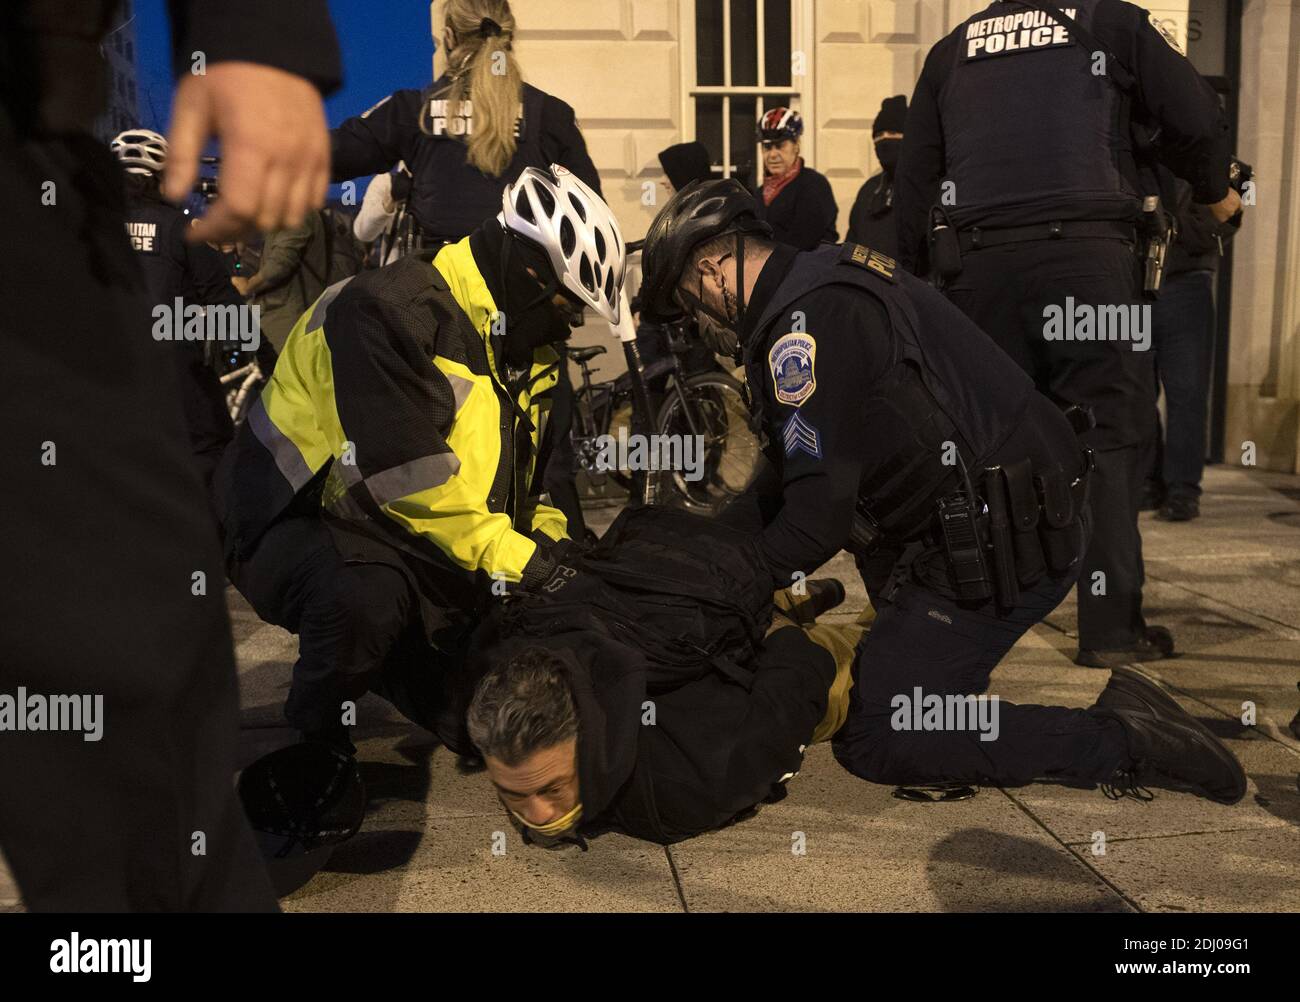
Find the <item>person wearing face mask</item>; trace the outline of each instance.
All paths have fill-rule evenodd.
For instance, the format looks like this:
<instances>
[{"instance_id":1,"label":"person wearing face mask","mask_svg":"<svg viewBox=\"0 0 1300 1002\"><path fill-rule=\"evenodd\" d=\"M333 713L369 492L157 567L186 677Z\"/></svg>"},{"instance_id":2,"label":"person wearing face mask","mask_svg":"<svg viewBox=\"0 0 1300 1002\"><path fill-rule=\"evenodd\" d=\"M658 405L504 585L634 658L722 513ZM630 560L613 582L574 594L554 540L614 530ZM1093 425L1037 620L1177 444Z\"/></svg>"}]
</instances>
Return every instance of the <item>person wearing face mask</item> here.
<instances>
[{"instance_id":1,"label":"person wearing face mask","mask_svg":"<svg viewBox=\"0 0 1300 1002\"><path fill-rule=\"evenodd\" d=\"M851 210L846 241L861 244L895 258L898 252L898 241L893 214L894 177L902 142L907 106L906 95L897 95L885 99L873 124L872 132L876 155L882 170L868 179L861 187Z\"/></svg>"},{"instance_id":2,"label":"person wearing face mask","mask_svg":"<svg viewBox=\"0 0 1300 1002\"><path fill-rule=\"evenodd\" d=\"M766 799L780 799L785 783L799 772L806 746L829 739L847 715L849 671L863 626L819 624L815 618L844 598L838 581L815 581L774 596L747 534L700 516L649 505L624 511L594 549L580 556L555 590L531 594L495 615L478 633L461 689L472 693L460 732L446 733L436 719L426 724L457 751L468 741L482 757L500 801L527 842L550 846L613 830L666 845L727 824ZM428 673L417 669L406 672L414 688ZM411 718L429 719L417 708ZM699 649L714 655L701 661Z\"/></svg>"},{"instance_id":3,"label":"person wearing face mask","mask_svg":"<svg viewBox=\"0 0 1300 1002\"><path fill-rule=\"evenodd\" d=\"M811 250L823 243L834 243L837 239L836 221L838 211L830 184L824 176L806 165L800 153L800 144L804 126L799 112L780 106L764 113L758 122L758 140L761 145L765 178L755 198L758 217L769 224L776 240L800 250Z\"/></svg>"},{"instance_id":4,"label":"person wearing face mask","mask_svg":"<svg viewBox=\"0 0 1300 1002\"><path fill-rule=\"evenodd\" d=\"M563 514L540 502L538 481L560 343L571 334L570 316L583 306L617 325L626 251L613 214L597 194L561 165L548 171L529 168L503 192L501 213L455 244L418 253L331 286L295 324L270 380L217 470L215 489L230 579L262 618L297 633L301 644L284 715L304 736L350 753L342 705L364 693L397 639L413 629L440 651L454 645L502 592L542 586L569 540Z\"/></svg>"},{"instance_id":5,"label":"person wearing face mask","mask_svg":"<svg viewBox=\"0 0 1300 1002\"><path fill-rule=\"evenodd\" d=\"M966 725L933 729L899 726L899 697L972 698L987 691L993 669L1021 635L1063 601L1078 578L1090 527L1087 492L1092 457L1075 438L1087 421L1076 421L1036 390L1030 377L939 292L880 253L852 243L801 253L774 241L741 184L728 180L689 185L660 212L646 234L641 295L646 310L661 317L695 314L703 336L744 365L755 419L766 432L771 473L721 516L731 524L750 527L775 591L813 572L844 548L853 553L877 618L857 651L847 720L833 740L836 759L851 773L874 782L1020 785L1047 776L1100 785L1112 795L1148 798L1143 786L1185 788L1228 804L1242 799L1246 775L1229 749L1152 682L1126 669L1115 670L1092 708L997 703L998 730L991 738Z\"/></svg>"}]
</instances>

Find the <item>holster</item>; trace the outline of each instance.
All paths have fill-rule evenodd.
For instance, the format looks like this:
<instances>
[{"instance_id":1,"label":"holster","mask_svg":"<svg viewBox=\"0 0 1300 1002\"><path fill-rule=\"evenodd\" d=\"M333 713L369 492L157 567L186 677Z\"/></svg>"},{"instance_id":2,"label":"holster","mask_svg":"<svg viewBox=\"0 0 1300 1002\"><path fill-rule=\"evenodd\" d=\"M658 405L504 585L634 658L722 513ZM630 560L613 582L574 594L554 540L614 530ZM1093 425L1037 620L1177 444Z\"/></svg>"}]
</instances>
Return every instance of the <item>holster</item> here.
<instances>
[{"instance_id":1,"label":"holster","mask_svg":"<svg viewBox=\"0 0 1300 1002\"><path fill-rule=\"evenodd\" d=\"M1084 530L1082 514L1087 498L1087 483L1093 466L1091 450L1085 450L1086 459L1083 473L1074 482L1061 467L1045 471L1033 477L1042 513L1038 531L1047 568L1054 575L1064 574L1080 559Z\"/></svg>"},{"instance_id":2,"label":"holster","mask_svg":"<svg viewBox=\"0 0 1300 1002\"><path fill-rule=\"evenodd\" d=\"M928 234L928 241L930 272L944 283L958 276L962 272L961 253L956 228L951 225L945 212L936 205L931 211L930 226Z\"/></svg>"}]
</instances>

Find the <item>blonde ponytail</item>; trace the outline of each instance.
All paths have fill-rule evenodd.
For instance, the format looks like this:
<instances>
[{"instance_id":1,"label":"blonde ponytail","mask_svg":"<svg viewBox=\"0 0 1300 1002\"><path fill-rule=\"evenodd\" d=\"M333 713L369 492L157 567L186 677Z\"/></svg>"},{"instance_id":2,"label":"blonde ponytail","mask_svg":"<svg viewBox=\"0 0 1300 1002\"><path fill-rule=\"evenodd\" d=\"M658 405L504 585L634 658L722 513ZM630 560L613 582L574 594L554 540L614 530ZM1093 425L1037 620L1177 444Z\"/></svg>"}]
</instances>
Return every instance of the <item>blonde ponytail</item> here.
<instances>
[{"instance_id":1,"label":"blonde ponytail","mask_svg":"<svg viewBox=\"0 0 1300 1002\"><path fill-rule=\"evenodd\" d=\"M472 101L473 129L467 141L469 163L488 176L497 177L503 174L514 157L517 147L515 131L522 100L523 76L512 47L515 21L507 0L445 0L445 22L455 34L455 47L447 54L450 85L446 92L449 114L463 115L463 101Z\"/></svg>"}]
</instances>

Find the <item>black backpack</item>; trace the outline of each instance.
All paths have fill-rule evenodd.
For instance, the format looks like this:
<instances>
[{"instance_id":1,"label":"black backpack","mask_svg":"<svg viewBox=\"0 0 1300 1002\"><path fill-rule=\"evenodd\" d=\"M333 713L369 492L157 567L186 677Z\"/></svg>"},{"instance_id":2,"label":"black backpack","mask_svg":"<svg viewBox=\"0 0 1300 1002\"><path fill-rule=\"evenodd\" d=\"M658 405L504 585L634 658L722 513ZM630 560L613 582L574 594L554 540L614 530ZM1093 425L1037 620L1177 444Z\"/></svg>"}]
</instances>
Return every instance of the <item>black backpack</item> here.
<instances>
[{"instance_id":1,"label":"black backpack","mask_svg":"<svg viewBox=\"0 0 1300 1002\"><path fill-rule=\"evenodd\" d=\"M715 670L746 686L751 682L750 665L773 617L772 587L766 566L749 536L712 519L671 508L650 506L625 509L597 544L574 562L583 573L550 596L543 592L508 607L504 627L507 635L539 637L584 630L600 632L641 653L647 662L647 692L674 688Z\"/></svg>"}]
</instances>

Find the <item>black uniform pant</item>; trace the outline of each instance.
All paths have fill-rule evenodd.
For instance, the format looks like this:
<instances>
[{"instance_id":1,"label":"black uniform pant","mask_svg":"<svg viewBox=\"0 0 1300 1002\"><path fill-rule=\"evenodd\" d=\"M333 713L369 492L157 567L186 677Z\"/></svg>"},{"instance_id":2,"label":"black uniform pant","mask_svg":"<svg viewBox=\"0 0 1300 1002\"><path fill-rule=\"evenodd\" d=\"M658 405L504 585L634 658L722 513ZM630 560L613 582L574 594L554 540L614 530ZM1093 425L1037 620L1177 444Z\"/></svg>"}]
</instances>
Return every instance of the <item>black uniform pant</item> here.
<instances>
[{"instance_id":1,"label":"black uniform pant","mask_svg":"<svg viewBox=\"0 0 1300 1002\"><path fill-rule=\"evenodd\" d=\"M1129 242L1107 239L1063 239L1016 243L962 254L963 271L949 286L948 297L1033 377L1039 390L1060 403L1077 403L1092 407L1098 426L1082 438L1097 454L1098 468L1091 490L1095 524L1078 591L1080 648L1097 650L1131 648L1144 629L1141 592L1143 575L1138 516L1138 479L1151 432L1155 405L1152 352L1136 350L1134 341L1049 340L1046 333L1048 307L1142 306L1138 264Z\"/></svg>"},{"instance_id":2,"label":"black uniform pant","mask_svg":"<svg viewBox=\"0 0 1300 1002\"><path fill-rule=\"evenodd\" d=\"M1160 297L1153 305L1154 338L1159 382L1164 387L1168 428L1162 431L1157 414L1147 476L1167 498L1199 498L1207 448L1206 423L1215 338L1214 271L1203 269L1166 276Z\"/></svg>"},{"instance_id":3,"label":"black uniform pant","mask_svg":"<svg viewBox=\"0 0 1300 1002\"><path fill-rule=\"evenodd\" d=\"M0 394L0 452L8 484L0 540L7 567L0 597L0 695L102 697L101 737L85 741L83 732L0 729L0 841L27 906L36 910L275 910L275 895L233 789L238 718L237 682L217 537L192 456L179 392L174 343L152 341L148 298L124 229L119 167L104 146L87 134L56 137L19 134L0 105L0 214L6 225L0 264L7 295L0 326L5 389Z\"/></svg>"},{"instance_id":4,"label":"black uniform pant","mask_svg":"<svg viewBox=\"0 0 1300 1002\"><path fill-rule=\"evenodd\" d=\"M295 665L284 714L291 725L307 733L337 731L342 725L344 700L356 700L378 681L380 669L400 637L419 629L410 586L398 569L379 563L345 563L322 519L314 516L292 516L275 523L263 535L248 560L231 565L230 578L261 618L299 636L299 658Z\"/></svg>"},{"instance_id":5,"label":"black uniform pant","mask_svg":"<svg viewBox=\"0 0 1300 1002\"><path fill-rule=\"evenodd\" d=\"M878 602L877 615L855 658L848 718L833 740L835 758L854 775L878 783L923 783L956 782L1019 785L1041 779L1091 783L1110 778L1130 758L1121 724L1084 709L1015 704L999 699L972 714L969 705L926 718L927 700L979 694L997 695L989 686L991 671L1017 640L1068 595L1074 576L1043 577L1035 586L1022 592L1017 606L1000 616L989 604L973 609L955 603L914 581L904 584L891 600Z\"/></svg>"}]
</instances>

